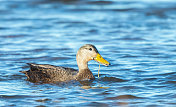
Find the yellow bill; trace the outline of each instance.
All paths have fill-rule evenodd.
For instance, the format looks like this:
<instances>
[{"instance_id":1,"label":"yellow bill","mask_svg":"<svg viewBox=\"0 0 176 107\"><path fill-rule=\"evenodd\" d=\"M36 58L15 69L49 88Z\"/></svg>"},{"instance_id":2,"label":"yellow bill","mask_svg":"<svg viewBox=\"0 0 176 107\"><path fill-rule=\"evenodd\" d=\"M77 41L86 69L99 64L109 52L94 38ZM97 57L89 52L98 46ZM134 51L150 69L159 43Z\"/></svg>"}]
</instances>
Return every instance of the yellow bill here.
<instances>
[{"instance_id":1,"label":"yellow bill","mask_svg":"<svg viewBox=\"0 0 176 107\"><path fill-rule=\"evenodd\" d=\"M98 53L97 52L97 56L93 59L96 61L106 66L109 66L111 64L106 60Z\"/></svg>"}]
</instances>

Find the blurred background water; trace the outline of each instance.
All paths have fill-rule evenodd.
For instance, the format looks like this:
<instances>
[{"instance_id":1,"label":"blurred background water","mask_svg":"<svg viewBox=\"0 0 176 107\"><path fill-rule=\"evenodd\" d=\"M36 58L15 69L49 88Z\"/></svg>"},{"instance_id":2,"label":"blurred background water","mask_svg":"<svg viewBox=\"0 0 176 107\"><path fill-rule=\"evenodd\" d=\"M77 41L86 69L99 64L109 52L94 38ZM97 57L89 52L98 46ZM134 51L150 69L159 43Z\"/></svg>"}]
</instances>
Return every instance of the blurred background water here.
<instances>
[{"instance_id":1,"label":"blurred background water","mask_svg":"<svg viewBox=\"0 0 176 107\"><path fill-rule=\"evenodd\" d=\"M139 106L162 107L175 107L176 105L176 46L176 0L0 0L0 106L35 106L39 107L52 106L102 106L106 107L117 106L134 107ZM87 43L95 45L103 57L112 63L112 66L108 67L101 66L100 73L100 78L97 78L98 64L92 60L88 65L97 79L92 82L83 83L74 81L68 83L48 84L39 84L26 81L26 77L18 71L27 69L26 63L30 63L51 64L60 66L71 67L77 69L75 55L80 46Z\"/></svg>"}]
</instances>

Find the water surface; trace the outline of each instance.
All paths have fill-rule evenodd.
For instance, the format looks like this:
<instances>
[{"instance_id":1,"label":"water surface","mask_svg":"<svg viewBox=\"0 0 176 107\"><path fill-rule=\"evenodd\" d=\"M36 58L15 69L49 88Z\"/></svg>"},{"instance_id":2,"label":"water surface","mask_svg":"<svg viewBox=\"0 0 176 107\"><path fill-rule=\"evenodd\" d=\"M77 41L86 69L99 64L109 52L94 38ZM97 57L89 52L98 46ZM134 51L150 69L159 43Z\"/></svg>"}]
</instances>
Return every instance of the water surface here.
<instances>
[{"instance_id":1,"label":"water surface","mask_svg":"<svg viewBox=\"0 0 176 107\"><path fill-rule=\"evenodd\" d=\"M143 0L139 1L135 0L106 0L21 0L0 0L0 87L0 106L67 106L115 106L128 106L132 107L141 106L145 106L172 107L176 106L176 54L176 1L172 0ZM51 64L60 66L71 67L77 69L75 55L80 46L87 43L95 45L103 57L112 63L112 66L108 67L101 66L100 74L100 78L97 78L98 72L98 64L92 60L89 64L89 67L97 79L93 81L87 82L72 81L67 83L47 84L32 83L26 80L26 76L18 71L28 69L25 63L29 63Z\"/></svg>"}]
</instances>

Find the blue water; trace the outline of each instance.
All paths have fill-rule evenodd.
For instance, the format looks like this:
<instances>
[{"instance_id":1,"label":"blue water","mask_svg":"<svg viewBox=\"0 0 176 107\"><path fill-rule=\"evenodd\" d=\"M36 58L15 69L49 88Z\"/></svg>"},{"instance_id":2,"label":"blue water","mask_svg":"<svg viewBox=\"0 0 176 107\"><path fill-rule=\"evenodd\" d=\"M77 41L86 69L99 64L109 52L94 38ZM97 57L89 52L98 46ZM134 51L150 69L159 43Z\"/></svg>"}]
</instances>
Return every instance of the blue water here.
<instances>
[{"instance_id":1,"label":"blue water","mask_svg":"<svg viewBox=\"0 0 176 107\"><path fill-rule=\"evenodd\" d=\"M103 0L0 0L0 106L32 106L42 107L49 106L94 106L109 107L113 106L132 107L152 107L176 107L176 19L176 0L170 0ZM95 45L103 57L113 64L109 67L101 66L100 73L100 78L98 78L98 64L94 61L90 61L89 66L96 78L94 81L86 82L71 81L67 83L63 82L55 84L48 84L32 83L26 80L26 76L18 71L28 69L26 63L50 64L60 66L71 67L77 69L76 57L76 53L79 47L87 43Z\"/></svg>"}]
</instances>

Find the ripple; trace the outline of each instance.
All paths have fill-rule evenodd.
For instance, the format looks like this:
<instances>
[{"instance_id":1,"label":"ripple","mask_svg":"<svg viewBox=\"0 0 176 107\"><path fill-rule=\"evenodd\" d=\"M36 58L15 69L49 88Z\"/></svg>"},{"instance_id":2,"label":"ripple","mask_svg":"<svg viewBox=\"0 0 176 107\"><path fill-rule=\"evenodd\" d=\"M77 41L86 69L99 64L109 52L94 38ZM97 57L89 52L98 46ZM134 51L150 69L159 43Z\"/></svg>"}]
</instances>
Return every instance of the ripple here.
<instances>
[{"instance_id":1,"label":"ripple","mask_svg":"<svg viewBox=\"0 0 176 107\"><path fill-rule=\"evenodd\" d=\"M114 3L113 1L89 1L88 4L103 5L110 5Z\"/></svg>"},{"instance_id":2,"label":"ripple","mask_svg":"<svg viewBox=\"0 0 176 107\"><path fill-rule=\"evenodd\" d=\"M105 77L101 78L102 81L107 82L126 82L128 80L121 79L114 77Z\"/></svg>"},{"instance_id":3,"label":"ripple","mask_svg":"<svg viewBox=\"0 0 176 107\"><path fill-rule=\"evenodd\" d=\"M3 39L8 38L13 38L11 39L16 38L21 38L26 36L30 36L29 35L25 35L23 34L21 35L1 35L0 39L1 38L5 38Z\"/></svg>"},{"instance_id":4,"label":"ripple","mask_svg":"<svg viewBox=\"0 0 176 107\"><path fill-rule=\"evenodd\" d=\"M168 81L169 85L171 83L172 84L176 84L176 81Z\"/></svg>"},{"instance_id":5,"label":"ripple","mask_svg":"<svg viewBox=\"0 0 176 107\"><path fill-rule=\"evenodd\" d=\"M121 96L111 97L107 97L106 100L113 100L126 99L143 99L143 97L139 97L132 95L119 95Z\"/></svg>"},{"instance_id":6,"label":"ripple","mask_svg":"<svg viewBox=\"0 0 176 107\"><path fill-rule=\"evenodd\" d=\"M36 106L40 107L45 106L116 106L174 106L176 98L175 90L176 82L176 54L175 56L176 49L175 34L176 22L175 24L176 14L175 9L176 1L172 0L144 0L140 1L124 0L64 0L14 0L10 2L6 0L0 0L0 24L0 85L1 83L0 92L0 106ZM96 78L94 81L80 81L62 82L50 84L38 83L32 83L28 81L25 81L26 77L18 71L29 67L24 63L29 62L47 64L60 65L70 67L77 68L75 55L80 46L87 43L96 45L101 54L114 64L108 67L102 67L100 78ZM89 67L97 77L97 62L91 61Z\"/></svg>"},{"instance_id":7,"label":"ripple","mask_svg":"<svg viewBox=\"0 0 176 107\"><path fill-rule=\"evenodd\" d=\"M96 106L94 107L98 106L103 107L107 107L109 105L105 103L94 102L90 102L92 103L88 104L88 106Z\"/></svg>"},{"instance_id":8,"label":"ripple","mask_svg":"<svg viewBox=\"0 0 176 107\"><path fill-rule=\"evenodd\" d=\"M1 100L2 98L5 99L18 99L21 98L19 99L30 97L36 97L34 96L22 95L0 95Z\"/></svg>"},{"instance_id":9,"label":"ripple","mask_svg":"<svg viewBox=\"0 0 176 107\"><path fill-rule=\"evenodd\" d=\"M44 99L38 99L34 101L39 102L45 103L43 102L51 101L51 99L46 98Z\"/></svg>"}]
</instances>

